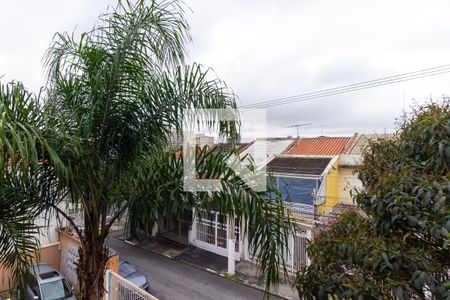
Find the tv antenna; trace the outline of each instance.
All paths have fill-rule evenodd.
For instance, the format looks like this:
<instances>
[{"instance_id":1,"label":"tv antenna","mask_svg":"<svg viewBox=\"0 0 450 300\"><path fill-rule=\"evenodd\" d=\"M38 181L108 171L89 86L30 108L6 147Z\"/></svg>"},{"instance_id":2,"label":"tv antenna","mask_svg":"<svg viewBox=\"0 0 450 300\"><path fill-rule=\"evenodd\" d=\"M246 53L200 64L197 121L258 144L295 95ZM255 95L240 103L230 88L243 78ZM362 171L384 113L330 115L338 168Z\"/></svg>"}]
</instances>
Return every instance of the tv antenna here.
<instances>
[{"instance_id":1,"label":"tv antenna","mask_svg":"<svg viewBox=\"0 0 450 300\"><path fill-rule=\"evenodd\" d=\"M299 127L308 126L306 125L310 125L313 123L303 123L301 124L297 124L286 126L286 128L296 128L297 133L297 137L299 137Z\"/></svg>"}]
</instances>

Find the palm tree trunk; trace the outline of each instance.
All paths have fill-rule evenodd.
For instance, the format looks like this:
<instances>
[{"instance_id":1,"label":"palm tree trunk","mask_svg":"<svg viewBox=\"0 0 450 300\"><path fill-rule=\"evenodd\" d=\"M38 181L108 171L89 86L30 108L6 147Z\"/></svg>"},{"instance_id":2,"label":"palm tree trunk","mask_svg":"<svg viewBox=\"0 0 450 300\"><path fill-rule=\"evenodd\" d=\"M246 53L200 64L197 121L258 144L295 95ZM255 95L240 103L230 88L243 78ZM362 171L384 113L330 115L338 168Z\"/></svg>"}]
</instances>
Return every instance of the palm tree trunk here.
<instances>
[{"instance_id":1,"label":"palm tree trunk","mask_svg":"<svg viewBox=\"0 0 450 300\"><path fill-rule=\"evenodd\" d=\"M79 281L80 293L80 299L85 300L100 299L103 293L103 287L104 279L103 277L107 260L107 255L102 247L103 241L92 241L85 244L80 248L79 253L80 256L77 268L77 272Z\"/></svg>"},{"instance_id":2,"label":"palm tree trunk","mask_svg":"<svg viewBox=\"0 0 450 300\"><path fill-rule=\"evenodd\" d=\"M99 230L100 220L95 210L90 209L88 214L85 214L85 232L83 237L81 237L81 246L79 249L79 259L77 267L77 273L80 291L80 299L83 300L100 300L103 294L104 282L104 272L108 257L107 249L105 245L105 235Z\"/></svg>"},{"instance_id":3,"label":"palm tree trunk","mask_svg":"<svg viewBox=\"0 0 450 300\"><path fill-rule=\"evenodd\" d=\"M129 235L130 233L129 239L134 240L138 240L139 235L138 234L138 224L137 219L133 211L134 210L130 208L129 213Z\"/></svg>"}]
</instances>

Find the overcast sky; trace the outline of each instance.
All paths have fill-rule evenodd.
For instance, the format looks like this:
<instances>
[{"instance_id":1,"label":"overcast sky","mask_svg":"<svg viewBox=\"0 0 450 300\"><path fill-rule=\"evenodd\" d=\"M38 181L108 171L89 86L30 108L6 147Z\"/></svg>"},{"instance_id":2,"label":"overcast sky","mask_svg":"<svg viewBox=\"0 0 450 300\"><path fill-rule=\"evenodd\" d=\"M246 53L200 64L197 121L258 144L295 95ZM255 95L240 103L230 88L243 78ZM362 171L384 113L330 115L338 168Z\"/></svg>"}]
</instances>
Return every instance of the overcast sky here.
<instances>
[{"instance_id":1,"label":"overcast sky","mask_svg":"<svg viewBox=\"0 0 450 300\"><path fill-rule=\"evenodd\" d=\"M231 0L192 0L185 3L193 10L186 14L190 22L193 41L189 48L189 62L194 61L213 68L216 75L225 81L238 94L241 105L320 90L450 63L450 22L447 15L450 10L450 1L357 1ZM269 135L295 135L295 129L283 128L298 123L313 123L300 129L303 135L346 135L355 132L380 132L393 131L395 118L401 116L403 108L408 108L414 101L422 103L430 97L437 98L450 94L450 74L432 77L299 103L270 108L268 112ZM99 14L116 1L104 0L81 0L73 1L51 0L0 0L0 76L4 75L2 82L14 79L22 81L30 90L37 91L43 83L41 63L42 57L54 33L58 31L87 31L92 27Z\"/></svg>"}]
</instances>

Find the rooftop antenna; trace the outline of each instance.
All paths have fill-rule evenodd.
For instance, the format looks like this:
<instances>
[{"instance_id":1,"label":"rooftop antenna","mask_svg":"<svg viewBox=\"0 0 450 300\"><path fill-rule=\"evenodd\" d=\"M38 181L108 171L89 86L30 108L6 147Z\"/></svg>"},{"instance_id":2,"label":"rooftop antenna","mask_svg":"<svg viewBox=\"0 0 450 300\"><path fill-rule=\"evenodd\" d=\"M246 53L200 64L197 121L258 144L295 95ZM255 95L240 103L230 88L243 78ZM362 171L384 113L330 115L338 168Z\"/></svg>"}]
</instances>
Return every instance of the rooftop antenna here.
<instances>
[{"instance_id":1,"label":"rooftop antenna","mask_svg":"<svg viewBox=\"0 0 450 300\"><path fill-rule=\"evenodd\" d=\"M299 136L299 127L310 125L313 123L303 123L301 124L297 124L286 126L286 128L296 128L297 134L297 139Z\"/></svg>"}]
</instances>

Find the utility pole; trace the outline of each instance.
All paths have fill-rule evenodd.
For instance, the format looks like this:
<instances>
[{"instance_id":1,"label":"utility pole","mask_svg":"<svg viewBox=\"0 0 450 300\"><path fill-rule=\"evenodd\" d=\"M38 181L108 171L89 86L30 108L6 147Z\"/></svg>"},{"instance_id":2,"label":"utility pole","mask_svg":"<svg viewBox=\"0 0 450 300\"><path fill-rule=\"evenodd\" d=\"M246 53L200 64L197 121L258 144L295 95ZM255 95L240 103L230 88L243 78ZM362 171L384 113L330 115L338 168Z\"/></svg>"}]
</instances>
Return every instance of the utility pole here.
<instances>
[{"instance_id":1,"label":"utility pole","mask_svg":"<svg viewBox=\"0 0 450 300\"><path fill-rule=\"evenodd\" d=\"M299 127L310 125L313 123L303 123L301 124L296 124L288 126L285 127L288 128L296 128L297 133L297 137L299 137Z\"/></svg>"}]
</instances>

